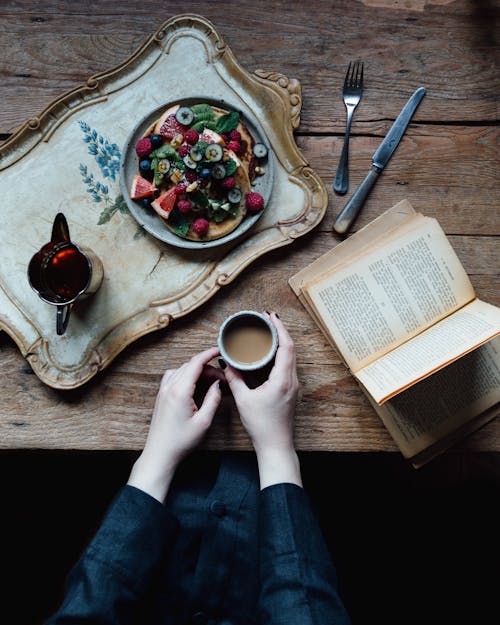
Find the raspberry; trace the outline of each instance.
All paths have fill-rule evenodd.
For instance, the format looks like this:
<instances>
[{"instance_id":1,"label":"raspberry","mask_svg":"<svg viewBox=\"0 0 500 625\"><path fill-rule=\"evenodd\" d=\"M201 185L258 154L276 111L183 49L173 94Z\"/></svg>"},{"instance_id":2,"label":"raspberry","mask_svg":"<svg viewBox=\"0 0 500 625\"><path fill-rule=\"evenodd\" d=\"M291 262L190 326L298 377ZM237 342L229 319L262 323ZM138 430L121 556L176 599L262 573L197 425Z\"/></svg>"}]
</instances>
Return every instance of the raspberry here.
<instances>
[{"instance_id":1,"label":"raspberry","mask_svg":"<svg viewBox=\"0 0 500 625\"><path fill-rule=\"evenodd\" d=\"M185 141L191 145L193 145L197 143L199 139L199 134L196 130L192 129L188 129L184 134L184 137Z\"/></svg>"},{"instance_id":2,"label":"raspberry","mask_svg":"<svg viewBox=\"0 0 500 625\"><path fill-rule=\"evenodd\" d=\"M197 180L198 176L197 176L196 172L192 171L186 171L184 175L188 183L191 183Z\"/></svg>"},{"instance_id":3,"label":"raspberry","mask_svg":"<svg viewBox=\"0 0 500 625\"><path fill-rule=\"evenodd\" d=\"M232 130L229 135L230 140L233 141L237 142L241 142L241 134L240 132L236 130Z\"/></svg>"},{"instance_id":4,"label":"raspberry","mask_svg":"<svg viewBox=\"0 0 500 625\"><path fill-rule=\"evenodd\" d=\"M248 145L248 144L246 140L242 140L240 144L240 152L238 153L242 154L247 151Z\"/></svg>"},{"instance_id":5,"label":"raspberry","mask_svg":"<svg viewBox=\"0 0 500 625\"><path fill-rule=\"evenodd\" d=\"M179 195L185 193L188 185L185 183L181 183L175 186L175 191L177 195Z\"/></svg>"},{"instance_id":6,"label":"raspberry","mask_svg":"<svg viewBox=\"0 0 500 625\"><path fill-rule=\"evenodd\" d=\"M227 145L227 149L230 150L231 150L236 153L238 153L241 147L241 144L238 142L234 141L230 141Z\"/></svg>"},{"instance_id":7,"label":"raspberry","mask_svg":"<svg viewBox=\"0 0 500 625\"><path fill-rule=\"evenodd\" d=\"M193 231L199 236L202 237L206 235L208 231L209 227L209 223L206 219L202 218L198 218L193 222L192 227Z\"/></svg>"},{"instance_id":8,"label":"raspberry","mask_svg":"<svg viewBox=\"0 0 500 625\"><path fill-rule=\"evenodd\" d=\"M135 147L136 152L138 156L142 159L146 157L150 154L153 149L152 143L149 137L142 137L137 143Z\"/></svg>"},{"instance_id":9,"label":"raspberry","mask_svg":"<svg viewBox=\"0 0 500 625\"><path fill-rule=\"evenodd\" d=\"M189 153L190 149L190 147L189 146L184 144L185 145L181 145L178 149L178 153L181 158L183 158Z\"/></svg>"},{"instance_id":10,"label":"raspberry","mask_svg":"<svg viewBox=\"0 0 500 625\"><path fill-rule=\"evenodd\" d=\"M178 201L177 206L180 212L183 213L188 213L192 206L192 204L190 200L182 200Z\"/></svg>"},{"instance_id":11,"label":"raspberry","mask_svg":"<svg viewBox=\"0 0 500 625\"><path fill-rule=\"evenodd\" d=\"M249 192L246 197L246 206L249 212L258 212L263 208L264 204L264 199L259 193L253 192Z\"/></svg>"},{"instance_id":12,"label":"raspberry","mask_svg":"<svg viewBox=\"0 0 500 625\"><path fill-rule=\"evenodd\" d=\"M230 140L229 136L226 134L221 134L220 136L223 140L226 145Z\"/></svg>"},{"instance_id":13,"label":"raspberry","mask_svg":"<svg viewBox=\"0 0 500 625\"><path fill-rule=\"evenodd\" d=\"M224 189L229 190L234 188L236 183L234 177L227 177L222 181L222 185L221 185Z\"/></svg>"}]
</instances>

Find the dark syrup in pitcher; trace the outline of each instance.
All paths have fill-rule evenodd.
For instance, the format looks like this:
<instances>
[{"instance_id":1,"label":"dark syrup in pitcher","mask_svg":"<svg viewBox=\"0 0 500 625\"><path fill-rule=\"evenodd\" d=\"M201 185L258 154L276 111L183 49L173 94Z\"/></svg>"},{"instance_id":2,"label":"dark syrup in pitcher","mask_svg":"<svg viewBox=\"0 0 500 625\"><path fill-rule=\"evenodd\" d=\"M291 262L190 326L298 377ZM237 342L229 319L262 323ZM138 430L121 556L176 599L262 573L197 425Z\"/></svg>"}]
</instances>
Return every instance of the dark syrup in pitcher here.
<instances>
[{"instance_id":1,"label":"dark syrup in pitcher","mask_svg":"<svg viewBox=\"0 0 500 625\"><path fill-rule=\"evenodd\" d=\"M50 258L47 264L45 276L48 289L62 300L68 301L74 298L87 286L90 275L90 270L88 262L85 256L77 249L72 245L67 245L54 253Z\"/></svg>"}]
</instances>

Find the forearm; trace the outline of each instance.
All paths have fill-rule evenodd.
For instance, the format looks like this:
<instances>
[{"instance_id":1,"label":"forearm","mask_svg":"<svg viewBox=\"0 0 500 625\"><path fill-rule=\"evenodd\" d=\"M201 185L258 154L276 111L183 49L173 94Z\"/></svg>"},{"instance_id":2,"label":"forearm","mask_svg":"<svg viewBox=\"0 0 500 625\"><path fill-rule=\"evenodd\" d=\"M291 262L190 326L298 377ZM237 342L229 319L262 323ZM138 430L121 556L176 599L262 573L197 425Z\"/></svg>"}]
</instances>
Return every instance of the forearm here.
<instances>
[{"instance_id":1,"label":"forearm","mask_svg":"<svg viewBox=\"0 0 500 625\"><path fill-rule=\"evenodd\" d=\"M261 580L260 611L263 625L271 625L282 623L289 625L348 625L349 619L338 593L335 569L304 490L292 484L278 484L261 491L259 510L260 573Z\"/></svg>"},{"instance_id":2,"label":"forearm","mask_svg":"<svg viewBox=\"0 0 500 625\"><path fill-rule=\"evenodd\" d=\"M301 487L302 483L299 459L293 447L283 449L261 448L257 447L256 452L258 465L261 490L272 485L283 483L290 483Z\"/></svg>"},{"instance_id":3,"label":"forearm","mask_svg":"<svg viewBox=\"0 0 500 625\"><path fill-rule=\"evenodd\" d=\"M136 605L146 590L159 563L175 536L177 524L173 516L157 501L138 489L127 486L116 497L95 537L73 569L68 579L64 600L58 611L45 625L69 625L77 622L104 625L124 625L133 622Z\"/></svg>"}]
</instances>

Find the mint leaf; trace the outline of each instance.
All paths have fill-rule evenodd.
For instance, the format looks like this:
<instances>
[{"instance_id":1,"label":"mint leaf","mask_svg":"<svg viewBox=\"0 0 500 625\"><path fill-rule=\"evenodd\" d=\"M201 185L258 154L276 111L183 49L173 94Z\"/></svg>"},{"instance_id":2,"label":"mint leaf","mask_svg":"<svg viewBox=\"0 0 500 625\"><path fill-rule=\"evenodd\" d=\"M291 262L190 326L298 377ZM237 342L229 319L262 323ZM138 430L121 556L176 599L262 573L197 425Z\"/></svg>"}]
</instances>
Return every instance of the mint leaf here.
<instances>
[{"instance_id":1,"label":"mint leaf","mask_svg":"<svg viewBox=\"0 0 500 625\"><path fill-rule=\"evenodd\" d=\"M236 162L232 159L230 159L230 160L224 163L226 171L226 176L231 176L236 170L238 166Z\"/></svg>"},{"instance_id":2,"label":"mint leaf","mask_svg":"<svg viewBox=\"0 0 500 625\"><path fill-rule=\"evenodd\" d=\"M226 134L235 129L239 122L239 112L233 111L224 116L219 117L215 125L215 131L221 134Z\"/></svg>"},{"instance_id":3,"label":"mint leaf","mask_svg":"<svg viewBox=\"0 0 500 625\"><path fill-rule=\"evenodd\" d=\"M175 207L170 214L168 219L169 223L174 229L177 234L181 236L186 236L189 230L189 223L183 214Z\"/></svg>"},{"instance_id":4,"label":"mint leaf","mask_svg":"<svg viewBox=\"0 0 500 625\"><path fill-rule=\"evenodd\" d=\"M189 193L189 196L192 201L203 208L205 208L209 207L209 201L207 196L205 193L198 189L196 189L196 190Z\"/></svg>"}]
</instances>

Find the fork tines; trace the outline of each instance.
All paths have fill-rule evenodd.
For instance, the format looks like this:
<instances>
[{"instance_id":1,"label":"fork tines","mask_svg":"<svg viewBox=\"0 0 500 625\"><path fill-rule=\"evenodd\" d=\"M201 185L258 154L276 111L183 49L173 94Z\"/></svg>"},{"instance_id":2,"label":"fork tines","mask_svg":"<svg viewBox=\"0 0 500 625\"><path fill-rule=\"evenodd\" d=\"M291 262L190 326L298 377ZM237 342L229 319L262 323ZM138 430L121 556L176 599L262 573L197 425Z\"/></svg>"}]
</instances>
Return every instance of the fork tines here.
<instances>
[{"instance_id":1,"label":"fork tines","mask_svg":"<svg viewBox=\"0 0 500 625\"><path fill-rule=\"evenodd\" d=\"M346 74L344 84L345 87L358 88L362 86L363 80L364 63L360 61L353 62L355 63L350 62Z\"/></svg>"}]
</instances>

